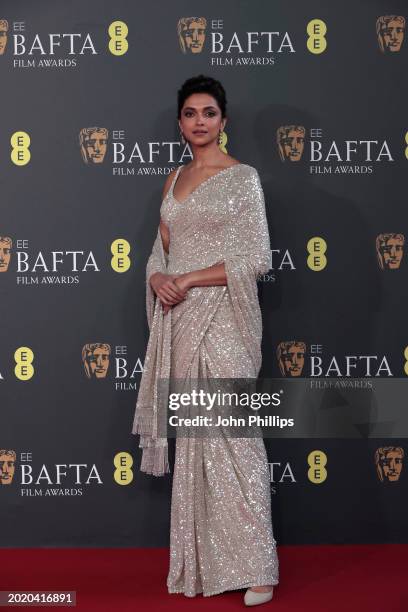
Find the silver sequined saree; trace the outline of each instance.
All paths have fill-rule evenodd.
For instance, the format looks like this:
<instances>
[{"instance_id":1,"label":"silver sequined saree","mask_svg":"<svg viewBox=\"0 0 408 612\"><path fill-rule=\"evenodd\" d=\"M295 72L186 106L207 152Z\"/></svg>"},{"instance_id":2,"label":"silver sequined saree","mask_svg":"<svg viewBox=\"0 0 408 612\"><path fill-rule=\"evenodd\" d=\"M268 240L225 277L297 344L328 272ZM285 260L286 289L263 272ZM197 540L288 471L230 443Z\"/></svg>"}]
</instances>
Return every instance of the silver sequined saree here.
<instances>
[{"instance_id":1,"label":"silver sequined saree","mask_svg":"<svg viewBox=\"0 0 408 612\"><path fill-rule=\"evenodd\" d=\"M262 321L257 289L257 276L270 270L270 246L263 191L256 169L246 164L236 164L220 171L203 182L181 203L174 198L173 190L180 167L161 206L161 217L170 229L169 254L164 251L159 230L146 269L146 305L150 334L132 432L140 434L140 445L143 449L141 471L160 476L169 470L167 455L167 440L157 437L154 417L157 379L170 377L178 379L219 378L257 378L261 364ZM279 565L272 525L269 471L263 438L205 438L177 437L176 444L171 510L170 563L167 585L169 593L179 592L191 597L199 593L207 596L229 590L257 585L278 583ZM156 271L176 274L205 268L221 262L225 264L227 286L192 287L183 301L176 305L165 315L149 284L149 278Z\"/></svg>"}]
</instances>

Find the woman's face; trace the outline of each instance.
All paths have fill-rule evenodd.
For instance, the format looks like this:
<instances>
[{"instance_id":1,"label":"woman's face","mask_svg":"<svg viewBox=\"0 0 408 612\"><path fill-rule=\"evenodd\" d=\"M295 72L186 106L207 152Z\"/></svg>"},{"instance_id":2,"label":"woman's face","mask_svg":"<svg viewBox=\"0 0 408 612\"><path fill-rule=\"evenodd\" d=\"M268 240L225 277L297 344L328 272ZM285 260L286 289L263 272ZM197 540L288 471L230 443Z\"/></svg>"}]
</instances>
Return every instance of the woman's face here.
<instances>
[{"instance_id":1,"label":"woman's face","mask_svg":"<svg viewBox=\"0 0 408 612\"><path fill-rule=\"evenodd\" d=\"M222 119L221 111L215 98L208 94L204 93L191 94L185 101L181 113L179 121L179 126L185 138L190 144L199 145L207 144L218 138L220 130L224 129L226 118Z\"/></svg>"}]
</instances>

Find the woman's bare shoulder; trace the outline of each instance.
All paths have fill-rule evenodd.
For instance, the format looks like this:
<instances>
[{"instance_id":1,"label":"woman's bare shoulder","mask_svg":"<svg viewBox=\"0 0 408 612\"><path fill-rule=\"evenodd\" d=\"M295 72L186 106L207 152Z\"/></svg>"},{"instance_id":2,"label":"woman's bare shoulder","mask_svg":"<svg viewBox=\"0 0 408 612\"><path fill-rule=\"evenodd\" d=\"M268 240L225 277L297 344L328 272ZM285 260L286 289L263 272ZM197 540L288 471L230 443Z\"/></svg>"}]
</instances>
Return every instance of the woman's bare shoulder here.
<instances>
[{"instance_id":1,"label":"woman's bare shoulder","mask_svg":"<svg viewBox=\"0 0 408 612\"><path fill-rule=\"evenodd\" d=\"M235 158L231 156L226 154L224 159L221 161L223 162L218 165L218 169L221 170L225 168L228 168L236 165L240 165L241 163L240 161Z\"/></svg>"},{"instance_id":2,"label":"woman's bare shoulder","mask_svg":"<svg viewBox=\"0 0 408 612\"><path fill-rule=\"evenodd\" d=\"M213 164L212 167L217 170L221 170L235 165L243 165L239 160L227 154L224 154L223 159L217 164ZM184 165L183 171L187 174L190 169L193 169L193 164L194 163L190 162Z\"/></svg>"},{"instance_id":3,"label":"woman's bare shoulder","mask_svg":"<svg viewBox=\"0 0 408 612\"><path fill-rule=\"evenodd\" d=\"M235 165L239 165L242 163L239 160L231 156L228 156L228 163L226 164L227 168L229 166Z\"/></svg>"}]
</instances>

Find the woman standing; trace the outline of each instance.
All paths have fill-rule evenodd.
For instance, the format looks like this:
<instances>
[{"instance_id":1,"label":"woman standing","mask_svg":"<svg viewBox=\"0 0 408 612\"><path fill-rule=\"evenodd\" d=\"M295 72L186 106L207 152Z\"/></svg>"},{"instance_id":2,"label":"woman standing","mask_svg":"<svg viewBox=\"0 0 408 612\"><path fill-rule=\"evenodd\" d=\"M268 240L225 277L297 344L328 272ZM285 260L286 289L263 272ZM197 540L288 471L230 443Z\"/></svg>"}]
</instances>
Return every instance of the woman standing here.
<instances>
[{"instance_id":1,"label":"woman standing","mask_svg":"<svg viewBox=\"0 0 408 612\"><path fill-rule=\"evenodd\" d=\"M146 270L146 290L147 312L150 334L132 432L140 434L140 445L143 449L141 471L159 476L169 471L167 439L160 436L159 425L162 416L157 396L157 379L238 378L257 378L261 365L262 321L257 289L257 276L270 270L270 246L263 192L257 170L222 152L219 145L226 122L226 98L223 86L212 78L199 75L186 81L178 92L178 119L182 140L189 142L194 161L170 173L164 186L160 224ZM273 585L278 583L279 566L272 526L269 471L263 438L199 437L177 437L172 492L170 545L170 566L167 581L168 592L194 597L198 593L208 596L230 590L247 588L244 600L247 606L262 603L272 599Z\"/></svg>"}]
</instances>

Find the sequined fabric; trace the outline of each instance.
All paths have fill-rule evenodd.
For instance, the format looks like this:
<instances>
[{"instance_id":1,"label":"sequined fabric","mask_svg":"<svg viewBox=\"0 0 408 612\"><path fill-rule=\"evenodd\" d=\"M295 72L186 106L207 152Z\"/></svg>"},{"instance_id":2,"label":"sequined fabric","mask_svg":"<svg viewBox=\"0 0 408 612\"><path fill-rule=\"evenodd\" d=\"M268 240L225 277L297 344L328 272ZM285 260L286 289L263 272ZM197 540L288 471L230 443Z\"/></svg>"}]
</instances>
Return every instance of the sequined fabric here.
<instances>
[{"instance_id":1,"label":"sequined fabric","mask_svg":"<svg viewBox=\"0 0 408 612\"><path fill-rule=\"evenodd\" d=\"M171 376L180 379L207 377L257 377L261 364L261 350L262 322L258 299L256 279L258 274L269 270L270 246L262 187L256 169L246 164L237 164L219 172L202 183L182 203L176 200L173 191L179 169L161 206L161 217L170 229L170 244L166 267L168 273L181 273L225 262L228 285L224 286L194 287L189 290L186 299L171 308L170 368ZM265 584L278 584L279 568L275 539L273 535L269 473L265 446L262 438L217 438L177 438L174 469L171 508L170 563L167 584L169 593L181 593L192 598L198 593L208 596L230 590ZM151 258L147 276L163 266L163 259ZM148 306L152 315L152 294L148 290Z\"/></svg>"}]
</instances>

